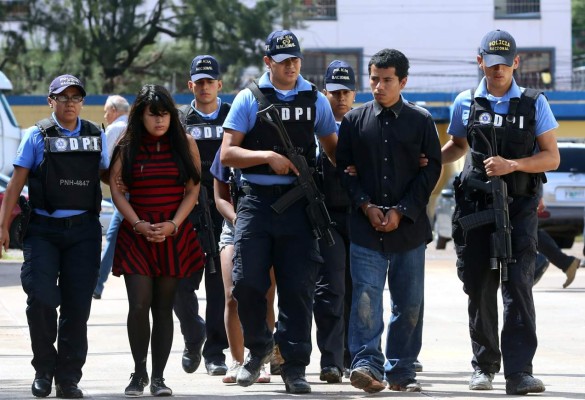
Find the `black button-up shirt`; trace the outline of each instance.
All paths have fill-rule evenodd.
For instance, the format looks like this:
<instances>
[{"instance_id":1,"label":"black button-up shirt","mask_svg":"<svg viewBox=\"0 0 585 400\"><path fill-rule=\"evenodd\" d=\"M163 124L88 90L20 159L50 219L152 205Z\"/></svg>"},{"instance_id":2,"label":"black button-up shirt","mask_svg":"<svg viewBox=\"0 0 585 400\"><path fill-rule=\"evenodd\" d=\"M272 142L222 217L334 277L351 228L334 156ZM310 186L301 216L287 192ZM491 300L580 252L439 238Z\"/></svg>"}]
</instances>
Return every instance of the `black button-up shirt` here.
<instances>
[{"instance_id":1,"label":"black button-up shirt","mask_svg":"<svg viewBox=\"0 0 585 400\"><path fill-rule=\"evenodd\" d=\"M349 111L345 116L340 127L336 156L338 169L343 184L348 190L353 203L350 227L350 240L358 245L378 251L387 252L398 252L412 249L423 243L429 243L432 239L432 231L426 211L427 204L441 172L441 148L436 127L429 111L405 101L401 98L393 107L384 108L374 100L356 109ZM394 207L403 215L398 228L393 232L376 232L359 206L368 201L379 206ZM357 169L357 177L352 177L342 171L349 165L355 165ZM427 167L420 167L420 153L425 154L429 161Z\"/></svg>"}]
</instances>

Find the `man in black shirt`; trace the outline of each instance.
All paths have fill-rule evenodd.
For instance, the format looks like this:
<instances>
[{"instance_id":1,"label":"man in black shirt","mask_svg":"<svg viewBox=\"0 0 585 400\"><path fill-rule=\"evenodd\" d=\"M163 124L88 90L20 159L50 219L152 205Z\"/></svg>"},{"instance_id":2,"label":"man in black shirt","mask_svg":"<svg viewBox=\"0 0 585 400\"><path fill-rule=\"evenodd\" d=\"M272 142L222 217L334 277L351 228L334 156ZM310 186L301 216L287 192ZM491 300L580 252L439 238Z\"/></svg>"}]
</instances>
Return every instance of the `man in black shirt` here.
<instances>
[{"instance_id":1,"label":"man in black shirt","mask_svg":"<svg viewBox=\"0 0 585 400\"><path fill-rule=\"evenodd\" d=\"M336 156L337 164L344 186L348 189L353 205L350 220L350 265L353 282L352 306L349 327L349 348L353 358L350 379L352 385L370 393L385 389L383 379L387 381L391 390L419 392L421 388L417 381L414 364L421 348L423 311L425 247L432 239L431 227L425 210L431 193L440 175L441 167L440 145L436 128L429 112L401 98L401 90L406 86L409 64L408 60L400 51L384 49L373 56L368 65L371 89L375 99L346 114L341 125ZM383 330L383 293L386 277L390 290L393 314L389 323L385 358L380 349L380 337ZM342 172L350 165L355 165L358 172L356 177ZM425 154L429 164L421 169L419 161L420 154Z\"/></svg>"}]
</instances>

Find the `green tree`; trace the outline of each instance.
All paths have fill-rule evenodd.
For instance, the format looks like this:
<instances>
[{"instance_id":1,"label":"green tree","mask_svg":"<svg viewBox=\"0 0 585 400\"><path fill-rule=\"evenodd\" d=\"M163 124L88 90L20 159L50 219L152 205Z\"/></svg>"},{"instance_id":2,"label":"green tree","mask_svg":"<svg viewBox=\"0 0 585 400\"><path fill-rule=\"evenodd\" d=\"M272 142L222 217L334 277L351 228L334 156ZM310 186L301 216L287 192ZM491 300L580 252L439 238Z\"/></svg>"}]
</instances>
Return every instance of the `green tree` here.
<instances>
[{"instance_id":1,"label":"green tree","mask_svg":"<svg viewBox=\"0 0 585 400\"><path fill-rule=\"evenodd\" d=\"M573 57L573 67L577 67L585 65L585 0L572 0L572 17Z\"/></svg>"}]
</instances>

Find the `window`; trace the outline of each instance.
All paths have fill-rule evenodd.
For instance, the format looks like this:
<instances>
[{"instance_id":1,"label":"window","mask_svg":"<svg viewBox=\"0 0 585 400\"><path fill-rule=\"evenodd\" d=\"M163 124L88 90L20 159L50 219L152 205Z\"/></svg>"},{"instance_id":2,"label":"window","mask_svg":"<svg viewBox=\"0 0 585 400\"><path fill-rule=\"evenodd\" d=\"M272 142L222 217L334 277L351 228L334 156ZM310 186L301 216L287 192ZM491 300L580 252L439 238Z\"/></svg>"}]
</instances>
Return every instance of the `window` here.
<instances>
[{"instance_id":1,"label":"window","mask_svg":"<svg viewBox=\"0 0 585 400\"><path fill-rule=\"evenodd\" d=\"M554 77L554 49L519 49L518 54L520 58L520 64L515 73L515 79L520 86L538 89L554 90L555 86Z\"/></svg>"},{"instance_id":2,"label":"window","mask_svg":"<svg viewBox=\"0 0 585 400\"><path fill-rule=\"evenodd\" d=\"M540 0L494 0L494 17L497 19L512 19L514 18L519 19L523 18L530 19L530 18L535 19L540 18Z\"/></svg>"},{"instance_id":3,"label":"window","mask_svg":"<svg viewBox=\"0 0 585 400\"><path fill-rule=\"evenodd\" d=\"M356 92L362 89L361 81L362 71L362 62L363 52L361 48L347 48L345 49L304 49L303 54L302 71L301 73L303 77L316 85L321 91L324 87L324 74L329 64L335 59L342 60L351 65L354 70L356 81Z\"/></svg>"},{"instance_id":4,"label":"window","mask_svg":"<svg viewBox=\"0 0 585 400\"><path fill-rule=\"evenodd\" d=\"M337 20L336 4L336 0L301 0L299 6L299 13L302 19L309 20Z\"/></svg>"}]
</instances>

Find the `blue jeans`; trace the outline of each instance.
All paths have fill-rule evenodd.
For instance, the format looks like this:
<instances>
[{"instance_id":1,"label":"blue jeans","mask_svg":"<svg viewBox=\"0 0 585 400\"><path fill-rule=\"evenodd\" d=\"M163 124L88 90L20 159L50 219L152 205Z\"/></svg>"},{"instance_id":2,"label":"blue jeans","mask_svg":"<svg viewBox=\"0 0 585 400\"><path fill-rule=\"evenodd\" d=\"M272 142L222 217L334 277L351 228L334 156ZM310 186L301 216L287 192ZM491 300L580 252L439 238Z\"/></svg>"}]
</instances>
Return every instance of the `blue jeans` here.
<instances>
[{"instance_id":1,"label":"blue jeans","mask_svg":"<svg viewBox=\"0 0 585 400\"><path fill-rule=\"evenodd\" d=\"M366 367L380 382L385 378L389 384L400 384L416 376L413 363L417 358L421 349L424 305L424 285L425 243L411 250L400 253L384 253L359 246L351 242L350 249L350 265L353 284L352 303L349 326L349 348L353 359L351 368ZM392 314L388 325L385 358L381 350L381 336L384 330L383 311L383 294L387 277L390 292Z\"/></svg>"},{"instance_id":2,"label":"blue jeans","mask_svg":"<svg viewBox=\"0 0 585 400\"><path fill-rule=\"evenodd\" d=\"M101 255L101 261L98 280L94 292L101 295L104 289L104 285L107 280L112 268L117 237L119 228L123 219L122 215L114 205L114 212L112 216L110 224L106 233L106 243Z\"/></svg>"}]
</instances>

